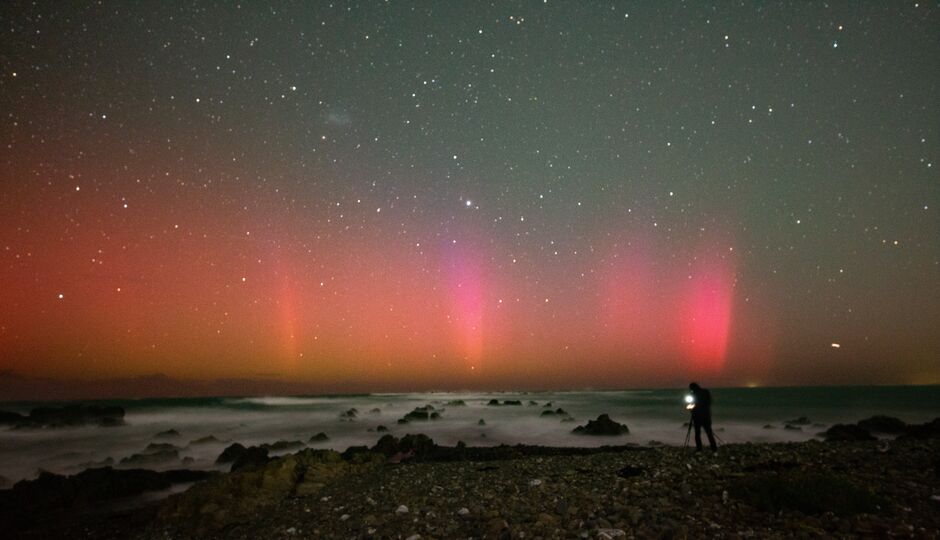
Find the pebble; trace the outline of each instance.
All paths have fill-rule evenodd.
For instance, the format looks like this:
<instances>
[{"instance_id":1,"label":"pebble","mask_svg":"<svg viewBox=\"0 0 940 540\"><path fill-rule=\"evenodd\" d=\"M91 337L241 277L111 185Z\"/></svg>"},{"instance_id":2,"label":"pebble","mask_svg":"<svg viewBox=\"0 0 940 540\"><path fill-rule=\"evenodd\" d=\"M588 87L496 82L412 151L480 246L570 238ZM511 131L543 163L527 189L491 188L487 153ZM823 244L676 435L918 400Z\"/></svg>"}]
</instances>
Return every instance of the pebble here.
<instances>
[{"instance_id":1,"label":"pebble","mask_svg":"<svg viewBox=\"0 0 940 540\"><path fill-rule=\"evenodd\" d=\"M410 536L405 540L421 540L421 538L422 538L420 534L415 534Z\"/></svg>"},{"instance_id":2,"label":"pebble","mask_svg":"<svg viewBox=\"0 0 940 540\"><path fill-rule=\"evenodd\" d=\"M297 530L295 527L291 527L285 530L286 533L291 535L296 534Z\"/></svg>"},{"instance_id":3,"label":"pebble","mask_svg":"<svg viewBox=\"0 0 940 540\"><path fill-rule=\"evenodd\" d=\"M611 540L617 538L626 538L626 532L620 529L610 528L602 528L597 530L597 538L600 540Z\"/></svg>"},{"instance_id":4,"label":"pebble","mask_svg":"<svg viewBox=\"0 0 940 540\"><path fill-rule=\"evenodd\" d=\"M409 511L408 507L405 505L401 505L396 509L395 513L399 515L403 515L408 513Z\"/></svg>"},{"instance_id":5,"label":"pebble","mask_svg":"<svg viewBox=\"0 0 940 540\"><path fill-rule=\"evenodd\" d=\"M457 515L464 517L469 516L470 512L469 508L463 507L457 511Z\"/></svg>"},{"instance_id":6,"label":"pebble","mask_svg":"<svg viewBox=\"0 0 940 540\"><path fill-rule=\"evenodd\" d=\"M529 481L528 485L531 487L537 487L541 485L542 484L542 480L538 479L534 479L530 481Z\"/></svg>"},{"instance_id":7,"label":"pebble","mask_svg":"<svg viewBox=\"0 0 940 540\"><path fill-rule=\"evenodd\" d=\"M340 520L343 521L345 521L349 519L350 517L350 515L348 514L344 514L340 516Z\"/></svg>"}]
</instances>

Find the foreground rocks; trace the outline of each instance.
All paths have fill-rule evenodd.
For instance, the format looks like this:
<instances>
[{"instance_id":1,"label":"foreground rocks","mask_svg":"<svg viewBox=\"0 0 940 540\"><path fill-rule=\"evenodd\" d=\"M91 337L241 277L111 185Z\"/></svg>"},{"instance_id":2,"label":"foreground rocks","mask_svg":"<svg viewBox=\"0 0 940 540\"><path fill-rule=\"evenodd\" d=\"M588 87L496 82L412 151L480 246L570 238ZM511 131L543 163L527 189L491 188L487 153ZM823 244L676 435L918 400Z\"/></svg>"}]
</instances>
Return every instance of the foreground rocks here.
<instances>
[{"instance_id":1,"label":"foreground rocks","mask_svg":"<svg viewBox=\"0 0 940 540\"><path fill-rule=\"evenodd\" d=\"M345 456L333 453L309 454L309 450L273 462L253 475L228 475L208 481L166 502L158 520L139 534L145 538L262 538L286 536L325 538L516 538L682 538L714 537L731 538L937 536L940 531L940 504L930 498L940 491L936 469L937 441L842 443L815 442L767 445L735 445L722 448L717 456L696 453L680 448L598 450L577 455L525 453L514 459L425 461L388 465L384 459L389 451L400 452L402 440L385 439L386 443ZM424 458L443 449L426 446Z\"/></svg>"},{"instance_id":2,"label":"foreground rocks","mask_svg":"<svg viewBox=\"0 0 940 540\"><path fill-rule=\"evenodd\" d=\"M0 490L0 523L5 524L5 532L32 531L42 531L47 527L58 525L57 518L66 523L73 514L101 513L111 503L147 493L171 488L174 484L189 483L205 479L218 474L213 472L182 470L159 472L138 469L120 470L105 467L87 470L72 476L65 476L44 472L36 479L19 481L10 490ZM38 533L37 537L46 536Z\"/></svg>"},{"instance_id":3,"label":"foreground rocks","mask_svg":"<svg viewBox=\"0 0 940 540\"><path fill-rule=\"evenodd\" d=\"M875 434L894 436L898 439L940 439L940 417L923 424L907 424L899 419L885 416L874 416L860 421L855 424L836 424L821 434L827 441L868 441L876 439Z\"/></svg>"},{"instance_id":4,"label":"foreground rocks","mask_svg":"<svg viewBox=\"0 0 940 540\"><path fill-rule=\"evenodd\" d=\"M157 472L118 480L107 476L131 471L83 473L66 481L47 477L0 494L5 537L55 537L167 539L200 538L411 538L630 538L939 537L940 529L940 440L930 439L730 445L721 447L717 455L673 447L652 448L625 446L591 449L581 448L440 446L424 435L414 434L399 438L386 434L372 447L352 448L343 453L308 449L263 463L258 468L210 477L161 502L123 513L108 512L101 499L165 484ZM53 509L58 505L83 511L65 516ZM32 522L14 519L7 508L16 508ZM18 506L17 499L43 501L41 505ZM411 454L410 458L394 463L393 457ZM73 504L76 498L85 498L91 503Z\"/></svg>"}]
</instances>

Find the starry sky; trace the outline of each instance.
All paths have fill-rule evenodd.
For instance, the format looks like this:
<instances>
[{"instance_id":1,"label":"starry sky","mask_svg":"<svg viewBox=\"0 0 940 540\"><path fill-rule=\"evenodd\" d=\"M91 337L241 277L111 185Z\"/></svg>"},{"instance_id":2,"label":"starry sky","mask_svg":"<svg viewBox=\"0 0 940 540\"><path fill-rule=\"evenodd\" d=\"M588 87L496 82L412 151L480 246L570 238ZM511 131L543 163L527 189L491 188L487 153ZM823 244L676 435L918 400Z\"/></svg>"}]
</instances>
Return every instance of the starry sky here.
<instances>
[{"instance_id":1,"label":"starry sky","mask_svg":"<svg viewBox=\"0 0 940 540\"><path fill-rule=\"evenodd\" d=\"M332 391L653 387L697 379L708 385L940 384L940 68L940 11L934 2L547 2L309 2L283 5L149 2L42 3L6 2L0 9L0 365L6 375L82 380L164 375L185 380L252 379L305 383Z\"/></svg>"}]
</instances>

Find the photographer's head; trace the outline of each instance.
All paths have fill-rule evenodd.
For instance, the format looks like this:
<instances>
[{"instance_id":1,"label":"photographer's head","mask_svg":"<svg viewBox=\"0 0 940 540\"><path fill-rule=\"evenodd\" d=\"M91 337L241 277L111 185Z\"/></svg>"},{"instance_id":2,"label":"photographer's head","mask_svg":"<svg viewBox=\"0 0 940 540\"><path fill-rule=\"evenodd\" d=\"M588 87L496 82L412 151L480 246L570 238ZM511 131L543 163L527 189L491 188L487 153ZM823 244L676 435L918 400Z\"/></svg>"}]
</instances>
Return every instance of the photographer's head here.
<instances>
[{"instance_id":1,"label":"photographer's head","mask_svg":"<svg viewBox=\"0 0 940 540\"><path fill-rule=\"evenodd\" d=\"M698 392L701 388L696 382L689 383L689 387L690 391L694 392Z\"/></svg>"}]
</instances>

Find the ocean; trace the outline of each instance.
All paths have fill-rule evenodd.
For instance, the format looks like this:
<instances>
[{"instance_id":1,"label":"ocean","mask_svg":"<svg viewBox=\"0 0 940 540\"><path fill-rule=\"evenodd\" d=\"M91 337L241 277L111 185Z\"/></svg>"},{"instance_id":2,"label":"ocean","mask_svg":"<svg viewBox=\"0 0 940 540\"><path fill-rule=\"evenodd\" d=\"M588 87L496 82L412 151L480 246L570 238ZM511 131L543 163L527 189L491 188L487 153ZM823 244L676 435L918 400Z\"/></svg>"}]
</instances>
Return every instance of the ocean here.
<instances>
[{"instance_id":1,"label":"ocean","mask_svg":"<svg viewBox=\"0 0 940 540\"><path fill-rule=\"evenodd\" d=\"M644 445L656 444L683 445L687 430L682 388L653 390L490 393L428 393L277 397L236 397L112 400L94 403L121 406L126 410L126 425L115 427L87 427L42 429L0 429L0 474L6 487L17 480L33 478L43 470L67 475L112 462L119 468L121 459L143 451L151 443L169 443L179 448L179 457L146 468L228 469L213 462L228 444L256 445L284 440L305 442L309 447L342 450L355 445L373 445L383 434L375 429L384 425L395 436L422 432L444 446L462 441L471 446L518 444L559 446ZM940 417L940 386L876 386L860 387L712 388L714 428L723 443L803 441L812 439L834 423L854 422L877 414L897 417L912 424ZM611 438L572 434L572 429L603 413L628 426L631 433ZM441 414L439 419L399 425L396 421L417 407L431 405ZM0 402L0 410L26 413L33 407L65 403ZM785 422L807 416L809 423L786 430ZM519 400L522 405L488 405L493 400ZM326 442L307 442L319 431L329 435ZM155 438L155 434L173 429L180 435L168 438ZM561 408L568 414L542 416L543 411ZM342 415L351 409L357 409L353 419ZM193 442L211 435L218 441ZM465 405L451 404L460 399Z\"/></svg>"}]
</instances>

